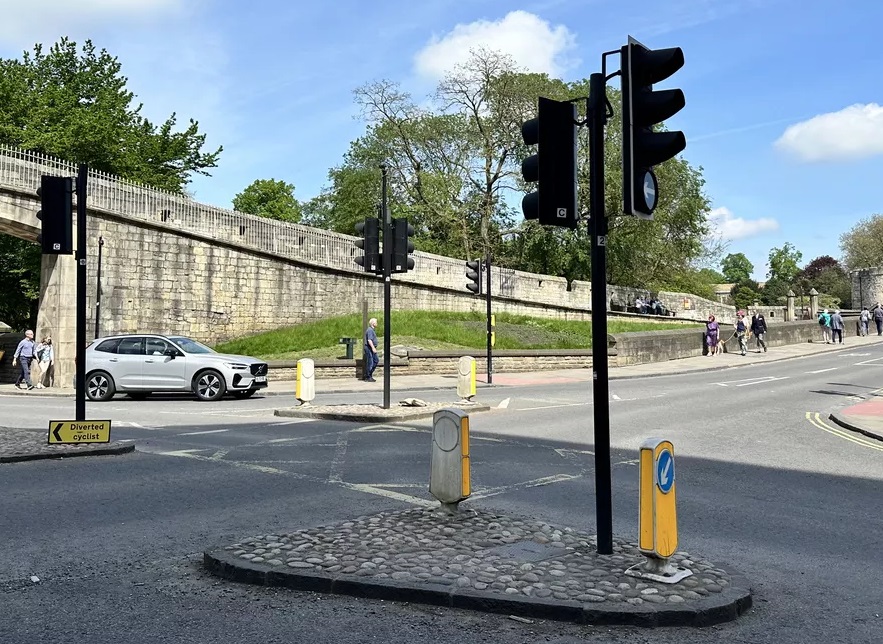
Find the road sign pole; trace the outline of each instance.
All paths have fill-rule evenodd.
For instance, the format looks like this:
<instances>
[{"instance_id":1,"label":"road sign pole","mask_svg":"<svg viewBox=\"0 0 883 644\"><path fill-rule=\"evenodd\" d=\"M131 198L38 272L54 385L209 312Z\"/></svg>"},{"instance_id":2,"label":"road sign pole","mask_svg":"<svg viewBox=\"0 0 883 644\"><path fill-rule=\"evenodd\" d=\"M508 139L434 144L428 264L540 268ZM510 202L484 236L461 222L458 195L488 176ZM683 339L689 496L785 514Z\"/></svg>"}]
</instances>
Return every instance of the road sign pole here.
<instances>
[{"instance_id":1,"label":"road sign pole","mask_svg":"<svg viewBox=\"0 0 883 644\"><path fill-rule=\"evenodd\" d=\"M590 78L589 116L590 138L589 143L590 165L590 215L589 228L591 244L591 292L593 391L597 544L598 554L613 554L612 504L608 384L607 339L606 244L608 229L604 198L604 129L606 122L606 81L604 73L593 73Z\"/></svg>"},{"instance_id":2,"label":"road sign pole","mask_svg":"<svg viewBox=\"0 0 883 644\"><path fill-rule=\"evenodd\" d=\"M383 382L383 409L390 409L391 359L391 287L392 239L393 235L391 217L387 199L387 177L388 169L386 164L381 164L382 180L382 195L383 239L382 256L384 287L384 359Z\"/></svg>"},{"instance_id":3,"label":"road sign pole","mask_svg":"<svg viewBox=\"0 0 883 644\"><path fill-rule=\"evenodd\" d=\"M77 301L76 326L76 391L75 414L77 421L85 421L86 384L85 379L86 318L87 310L86 294L87 282L86 250L87 230L87 189L88 165L80 164L76 183L77 205L77 282L76 297Z\"/></svg>"},{"instance_id":4,"label":"road sign pole","mask_svg":"<svg viewBox=\"0 0 883 644\"><path fill-rule=\"evenodd\" d=\"M487 319L487 383L492 384L493 363L492 362L492 334L493 330L492 323L491 275L491 254L489 250L486 255L486 297Z\"/></svg>"}]
</instances>

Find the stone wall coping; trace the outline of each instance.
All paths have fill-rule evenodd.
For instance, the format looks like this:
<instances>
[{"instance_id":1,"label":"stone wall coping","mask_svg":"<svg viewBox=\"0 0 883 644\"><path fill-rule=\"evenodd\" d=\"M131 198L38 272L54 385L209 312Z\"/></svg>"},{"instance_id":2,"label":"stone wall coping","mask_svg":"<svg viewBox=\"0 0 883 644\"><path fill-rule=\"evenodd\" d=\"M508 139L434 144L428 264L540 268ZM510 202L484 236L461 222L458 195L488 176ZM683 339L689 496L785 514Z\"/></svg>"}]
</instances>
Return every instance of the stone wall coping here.
<instances>
[{"instance_id":1,"label":"stone wall coping","mask_svg":"<svg viewBox=\"0 0 883 644\"><path fill-rule=\"evenodd\" d=\"M593 351L586 349L493 349L492 353L493 357L531 357L554 356L591 356ZM472 356L478 358L486 357L486 348L477 349L426 351L408 351L408 357L413 359L458 358L464 356ZM608 352L608 356L616 354Z\"/></svg>"}]
</instances>

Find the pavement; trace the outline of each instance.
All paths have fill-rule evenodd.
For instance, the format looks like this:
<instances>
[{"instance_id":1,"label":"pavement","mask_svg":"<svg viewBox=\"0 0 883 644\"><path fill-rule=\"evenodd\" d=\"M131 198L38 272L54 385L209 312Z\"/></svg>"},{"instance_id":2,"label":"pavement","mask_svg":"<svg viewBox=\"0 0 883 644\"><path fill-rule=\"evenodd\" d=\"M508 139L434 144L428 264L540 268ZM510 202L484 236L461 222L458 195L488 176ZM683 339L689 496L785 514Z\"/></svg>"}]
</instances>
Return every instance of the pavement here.
<instances>
[{"instance_id":1,"label":"pavement","mask_svg":"<svg viewBox=\"0 0 883 644\"><path fill-rule=\"evenodd\" d=\"M696 553L676 552L670 561L679 570L693 573L674 584L626 574L626 570L646 560L635 543L614 538L613 555L598 554L594 535L520 516L489 513L467 501L453 515L433 504L415 509L377 513L342 522L283 533L268 533L213 547L204 552L204 565L210 572L225 579L261 585L505 613L522 619L543 618L601 625L670 626L703 626L736 619L752 605L750 583L741 574ZM437 406L453 406L480 411L488 406L456 399L456 376L430 374L395 377L390 384L394 403L386 410L376 405L321 405L280 407L275 414L373 422L396 421L431 415ZM770 348L769 352L698 357L610 369L610 380L714 371L857 349L883 343L883 337L848 337L842 346L810 342ZM132 451L133 445L48 446L43 432L0 428L0 461ZM873 391L867 400L830 415L835 423L883 441L883 396ZM481 374L479 388L579 382L591 383L591 368L494 374L491 384ZM316 381L319 403L323 394L359 393L382 390L382 383L345 379ZM452 390L452 403L402 404L408 392L427 389ZM0 385L0 395L73 396L72 390L54 389L23 391ZM275 381L260 393L269 396L293 396L294 381Z\"/></svg>"}]
</instances>

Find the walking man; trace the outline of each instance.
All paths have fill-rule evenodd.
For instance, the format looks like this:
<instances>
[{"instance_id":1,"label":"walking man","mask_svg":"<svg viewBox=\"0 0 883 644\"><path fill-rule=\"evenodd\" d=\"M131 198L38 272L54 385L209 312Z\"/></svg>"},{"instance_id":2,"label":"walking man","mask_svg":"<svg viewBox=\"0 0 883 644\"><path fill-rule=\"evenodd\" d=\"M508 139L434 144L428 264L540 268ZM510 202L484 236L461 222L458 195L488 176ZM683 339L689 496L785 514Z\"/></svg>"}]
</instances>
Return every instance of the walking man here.
<instances>
[{"instance_id":1,"label":"walking man","mask_svg":"<svg viewBox=\"0 0 883 644\"><path fill-rule=\"evenodd\" d=\"M878 302L873 309L873 316L877 330L878 337L879 336L883 335L883 309Z\"/></svg>"},{"instance_id":2,"label":"walking man","mask_svg":"<svg viewBox=\"0 0 883 644\"><path fill-rule=\"evenodd\" d=\"M15 386L20 388L23 381L26 385L26 389L31 390L34 386L31 380L30 371L31 363L34 358L35 352L34 332L31 330L25 330L25 336L18 345L14 354L12 363L15 367L17 362L20 363L20 374L16 380Z\"/></svg>"},{"instance_id":3,"label":"walking man","mask_svg":"<svg viewBox=\"0 0 883 644\"><path fill-rule=\"evenodd\" d=\"M766 352L767 348L764 337L767 330L765 319L762 313L758 313L752 317L751 328L751 333L755 336L758 352Z\"/></svg>"},{"instance_id":4,"label":"walking man","mask_svg":"<svg viewBox=\"0 0 883 644\"><path fill-rule=\"evenodd\" d=\"M377 324L377 318L371 318L368 323L364 336L363 350L364 362L364 380L370 382L377 382L373 377L373 373L377 366L379 361L377 349L378 343L378 338L375 331Z\"/></svg>"},{"instance_id":5,"label":"walking man","mask_svg":"<svg viewBox=\"0 0 883 644\"><path fill-rule=\"evenodd\" d=\"M839 344L843 344L843 338L844 322L839 310L836 310L831 319L832 340L832 344L839 339Z\"/></svg>"}]
</instances>

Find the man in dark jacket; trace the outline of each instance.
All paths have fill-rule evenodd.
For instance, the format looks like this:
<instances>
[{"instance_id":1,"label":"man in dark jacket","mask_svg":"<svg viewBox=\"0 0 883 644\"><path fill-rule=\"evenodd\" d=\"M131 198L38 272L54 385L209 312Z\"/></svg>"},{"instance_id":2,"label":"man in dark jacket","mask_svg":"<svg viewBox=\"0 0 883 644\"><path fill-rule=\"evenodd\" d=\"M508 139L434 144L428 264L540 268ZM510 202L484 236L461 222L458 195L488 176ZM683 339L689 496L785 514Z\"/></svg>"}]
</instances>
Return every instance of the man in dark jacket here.
<instances>
[{"instance_id":1,"label":"man in dark jacket","mask_svg":"<svg viewBox=\"0 0 883 644\"><path fill-rule=\"evenodd\" d=\"M751 327L751 333L755 336L758 352L767 352L767 347L764 336L767 331L765 319L762 313L758 313L752 316Z\"/></svg>"}]
</instances>

